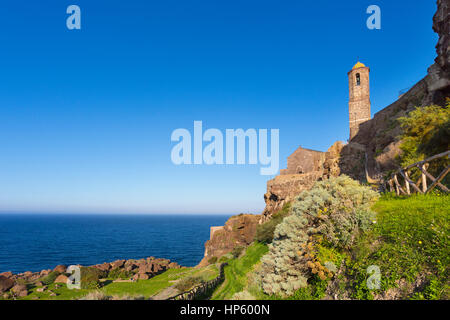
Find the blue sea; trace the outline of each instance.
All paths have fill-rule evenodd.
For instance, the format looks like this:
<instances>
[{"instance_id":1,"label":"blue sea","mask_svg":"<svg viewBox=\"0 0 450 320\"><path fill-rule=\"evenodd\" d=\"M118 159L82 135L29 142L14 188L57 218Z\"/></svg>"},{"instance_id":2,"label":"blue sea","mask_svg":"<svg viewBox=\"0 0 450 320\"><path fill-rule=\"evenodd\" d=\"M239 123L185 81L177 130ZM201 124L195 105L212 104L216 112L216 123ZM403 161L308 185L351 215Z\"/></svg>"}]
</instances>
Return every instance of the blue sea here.
<instances>
[{"instance_id":1,"label":"blue sea","mask_svg":"<svg viewBox=\"0 0 450 320\"><path fill-rule=\"evenodd\" d=\"M153 256L159 258L166 258L185 266L196 266L204 256L204 243L209 239L210 227L223 225L230 216L216 215L132 215L44 214L0 214L0 272L9 271L16 273L54 268L58 264L69 265L73 264L90 265L122 259L138 259Z\"/></svg>"}]
</instances>

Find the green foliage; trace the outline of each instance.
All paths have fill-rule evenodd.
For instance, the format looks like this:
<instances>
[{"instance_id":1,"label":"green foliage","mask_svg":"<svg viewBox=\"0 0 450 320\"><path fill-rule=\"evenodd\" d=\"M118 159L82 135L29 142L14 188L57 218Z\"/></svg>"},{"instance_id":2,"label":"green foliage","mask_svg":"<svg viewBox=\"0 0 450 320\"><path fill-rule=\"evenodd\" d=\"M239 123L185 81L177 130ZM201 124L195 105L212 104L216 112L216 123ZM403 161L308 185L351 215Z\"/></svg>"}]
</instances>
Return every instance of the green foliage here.
<instances>
[{"instance_id":1,"label":"green foliage","mask_svg":"<svg viewBox=\"0 0 450 320\"><path fill-rule=\"evenodd\" d=\"M284 218L290 214L291 203L286 203L281 210L273 214L270 219L266 222L257 226L255 238L255 241L258 241L262 243L268 244L272 242L275 229L277 225L281 223Z\"/></svg>"},{"instance_id":2,"label":"green foliage","mask_svg":"<svg viewBox=\"0 0 450 320\"><path fill-rule=\"evenodd\" d=\"M233 255L233 258L238 258L244 250L246 248L242 246L236 246L236 248L235 246L231 252L232 257Z\"/></svg>"},{"instance_id":3,"label":"green foliage","mask_svg":"<svg viewBox=\"0 0 450 320\"><path fill-rule=\"evenodd\" d=\"M437 195L413 195L409 197L399 197L389 194L382 197L373 207L378 213L377 222L373 230L362 237L352 251L353 258L348 267L348 274L354 289L353 297L359 299L373 299L373 294L382 292L398 286L398 282L402 279L411 285L420 277L425 277L423 283L429 283L422 293L416 293L415 297L425 299L444 298L448 299L448 289L444 290L449 275L450 253L449 227L450 197ZM376 265L380 267L382 276L380 290L371 291L366 287L367 269L369 265Z\"/></svg>"},{"instance_id":4,"label":"green foliage","mask_svg":"<svg viewBox=\"0 0 450 320\"><path fill-rule=\"evenodd\" d=\"M438 153L444 152L450 149L450 99L448 99L445 107L433 105L421 108L417 108L409 113L407 116L398 118L403 131L401 148L403 152L401 159L402 166L406 166Z\"/></svg>"},{"instance_id":5,"label":"green foliage","mask_svg":"<svg viewBox=\"0 0 450 320\"><path fill-rule=\"evenodd\" d=\"M100 278L104 276L105 274L104 272L96 268L92 267L81 267L81 288L84 289L96 289L100 288L100 281L99 283Z\"/></svg>"},{"instance_id":6,"label":"green foliage","mask_svg":"<svg viewBox=\"0 0 450 320\"><path fill-rule=\"evenodd\" d=\"M448 283L444 281L440 280L436 277L432 277L429 281L427 286L420 292L416 292L412 297L413 300L438 300L443 299L447 300L450 296L450 287Z\"/></svg>"},{"instance_id":7,"label":"green foliage","mask_svg":"<svg viewBox=\"0 0 450 320\"><path fill-rule=\"evenodd\" d=\"M203 272L205 268L199 269L182 268L178 269L170 269L147 280L139 280L135 282L108 282L101 290L106 294L112 296L144 296L147 298L154 295L163 290L173 285L173 281L190 275L194 272Z\"/></svg>"},{"instance_id":8,"label":"green foliage","mask_svg":"<svg viewBox=\"0 0 450 320\"><path fill-rule=\"evenodd\" d=\"M421 108L417 108L406 116L397 118L402 128L403 132L401 136L402 142L400 146L402 153L399 157L400 166L404 167L425 159L432 156L446 151L450 149L450 99L447 99L447 103L445 107L433 105ZM446 166L450 163L448 158L432 161L428 170L432 174L438 174ZM420 171L416 170L412 174L412 178L417 179ZM449 185L450 178L444 178L443 184Z\"/></svg>"},{"instance_id":9,"label":"green foliage","mask_svg":"<svg viewBox=\"0 0 450 320\"><path fill-rule=\"evenodd\" d=\"M111 270L108 274L108 278L111 279L115 280L116 279L128 279L132 277L133 276L133 272L124 270L125 269L118 268Z\"/></svg>"},{"instance_id":10,"label":"green foliage","mask_svg":"<svg viewBox=\"0 0 450 320\"><path fill-rule=\"evenodd\" d=\"M316 274L309 281L309 285L306 287L298 289L294 294L285 300L318 300L322 299L325 295L326 289L329 282L321 280Z\"/></svg>"},{"instance_id":11,"label":"green foliage","mask_svg":"<svg viewBox=\"0 0 450 320\"><path fill-rule=\"evenodd\" d=\"M262 267L259 273L263 289L266 294L272 295L289 296L298 290L307 286L307 282L316 274L324 281L330 273L316 257L318 251L313 247L323 241L335 248L349 248L361 232L368 230L369 226L373 224L374 214L369 208L378 197L377 193L346 176L339 177L317 182L311 190L302 192L292 204L291 215L285 218L275 229L273 242L269 246L269 253L262 258Z\"/></svg>"},{"instance_id":12,"label":"green foliage","mask_svg":"<svg viewBox=\"0 0 450 320\"><path fill-rule=\"evenodd\" d=\"M204 277L196 276L189 276L191 277L187 277L180 280L176 283L175 288L179 290L181 292L186 292L195 287L205 282L206 281L202 278Z\"/></svg>"},{"instance_id":13,"label":"green foliage","mask_svg":"<svg viewBox=\"0 0 450 320\"><path fill-rule=\"evenodd\" d=\"M213 300L219 300L230 299L237 293L242 291L247 283L248 279L248 275L259 261L262 256L267 253L268 249L266 245L254 241L246 250L244 255L238 258L231 260L224 269L225 277L225 281L220 287L216 289L212 297Z\"/></svg>"},{"instance_id":14,"label":"green foliage","mask_svg":"<svg viewBox=\"0 0 450 320\"><path fill-rule=\"evenodd\" d=\"M223 263L223 262L227 262L235 257L230 253L229 253L227 254L226 254L221 257L220 258L218 261L218 262Z\"/></svg>"},{"instance_id":15,"label":"green foliage","mask_svg":"<svg viewBox=\"0 0 450 320\"><path fill-rule=\"evenodd\" d=\"M53 283L60 274L60 273L56 271L53 271L51 272L41 280L44 284L44 285L48 285L47 286Z\"/></svg>"},{"instance_id":16,"label":"green foliage","mask_svg":"<svg viewBox=\"0 0 450 320\"><path fill-rule=\"evenodd\" d=\"M208 259L208 263L213 264L217 262L218 260L218 258L214 256L215 257L212 257Z\"/></svg>"}]
</instances>

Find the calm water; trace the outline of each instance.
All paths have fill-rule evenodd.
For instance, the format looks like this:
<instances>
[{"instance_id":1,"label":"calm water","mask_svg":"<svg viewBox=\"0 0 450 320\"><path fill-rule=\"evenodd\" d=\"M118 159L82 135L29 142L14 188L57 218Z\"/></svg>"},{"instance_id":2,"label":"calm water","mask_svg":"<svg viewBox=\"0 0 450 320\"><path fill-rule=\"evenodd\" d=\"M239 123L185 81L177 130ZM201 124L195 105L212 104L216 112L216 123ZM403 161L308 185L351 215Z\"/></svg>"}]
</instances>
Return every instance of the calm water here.
<instances>
[{"instance_id":1,"label":"calm water","mask_svg":"<svg viewBox=\"0 0 450 320\"><path fill-rule=\"evenodd\" d=\"M202 259L204 252L204 242L209 239L210 226L223 225L229 216L207 215L53 215L31 214L0 214L0 272L9 271L16 273L27 271L39 271L43 269L53 268L59 264L68 265L72 264L91 265L104 262L109 262L119 259L137 259L151 256L169 259L185 266L194 266Z\"/></svg>"}]
</instances>

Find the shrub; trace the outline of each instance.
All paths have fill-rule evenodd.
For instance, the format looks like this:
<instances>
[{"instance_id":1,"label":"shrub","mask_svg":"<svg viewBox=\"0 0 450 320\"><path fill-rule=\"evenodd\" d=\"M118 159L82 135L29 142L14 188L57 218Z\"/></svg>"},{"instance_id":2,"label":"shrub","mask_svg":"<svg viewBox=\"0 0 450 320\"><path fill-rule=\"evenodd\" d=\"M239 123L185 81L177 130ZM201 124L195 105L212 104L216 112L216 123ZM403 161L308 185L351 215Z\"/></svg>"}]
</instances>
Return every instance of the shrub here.
<instances>
[{"instance_id":1,"label":"shrub","mask_svg":"<svg viewBox=\"0 0 450 320\"><path fill-rule=\"evenodd\" d=\"M133 276L133 272L124 270L124 269L117 268L112 270L108 273L108 278L111 279L115 280L116 279L127 279Z\"/></svg>"},{"instance_id":2,"label":"shrub","mask_svg":"<svg viewBox=\"0 0 450 320\"><path fill-rule=\"evenodd\" d=\"M332 272L325 267L317 258L317 250L316 245L323 242L332 247L339 248L347 248L351 246L359 233L368 229L374 219L374 214L369 208L379 196L376 192L344 175L316 183L311 190L302 192L292 204L291 214L287 217L276 227L273 240L269 247L269 253L262 258L262 266L259 272L264 292L270 295L290 296L298 289L306 287L309 279L316 275L323 280L327 279Z\"/></svg>"},{"instance_id":3,"label":"shrub","mask_svg":"<svg viewBox=\"0 0 450 320\"><path fill-rule=\"evenodd\" d=\"M250 293L248 291L244 290L244 291L239 292L233 295L232 300L256 300L254 296Z\"/></svg>"},{"instance_id":4,"label":"shrub","mask_svg":"<svg viewBox=\"0 0 450 320\"><path fill-rule=\"evenodd\" d=\"M96 289L100 288L100 278L104 276L104 272L96 268L92 267L81 267L81 288L84 289Z\"/></svg>"},{"instance_id":5,"label":"shrub","mask_svg":"<svg viewBox=\"0 0 450 320\"><path fill-rule=\"evenodd\" d=\"M282 222L284 218L290 214L291 203L286 203L281 210L273 214L269 221L266 222L257 226L255 240L262 243L268 244L272 242L274 233L276 226Z\"/></svg>"},{"instance_id":6,"label":"shrub","mask_svg":"<svg viewBox=\"0 0 450 320\"><path fill-rule=\"evenodd\" d=\"M208 259L208 263L213 264L217 262L218 258L214 256L215 257L212 257Z\"/></svg>"},{"instance_id":7,"label":"shrub","mask_svg":"<svg viewBox=\"0 0 450 320\"><path fill-rule=\"evenodd\" d=\"M87 294L87 295L79 299L82 300L111 300L112 298L113 297L106 295L104 292L97 290Z\"/></svg>"},{"instance_id":8,"label":"shrub","mask_svg":"<svg viewBox=\"0 0 450 320\"><path fill-rule=\"evenodd\" d=\"M401 137L402 141L400 147L402 153L399 157L400 166L404 167L450 149L450 99L447 97L447 102L445 107L434 105L418 108L410 112L407 116L398 118L400 124L403 131ZM429 172L434 175L439 174L442 169L449 164L448 158L444 158L430 162ZM417 170L411 174L412 179L417 179L421 173ZM443 181L443 184L449 185L450 178L446 177Z\"/></svg>"},{"instance_id":9,"label":"shrub","mask_svg":"<svg viewBox=\"0 0 450 320\"><path fill-rule=\"evenodd\" d=\"M56 271L53 271L51 272L41 280L44 284L44 285L48 285L47 286L53 283L60 274L60 273Z\"/></svg>"},{"instance_id":10,"label":"shrub","mask_svg":"<svg viewBox=\"0 0 450 320\"><path fill-rule=\"evenodd\" d=\"M242 246L237 246L235 247L234 247L232 251L231 252L231 253L233 257L234 258L238 258L241 254L245 248Z\"/></svg>"},{"instance_id":11,"label":"shrub","mask_svg":"<svg viewBox=\"0 0 450 320\"><path fill-rule=\"evenodd\" d=\"M227 253L229 254L226 254L220 257L220 259L218 261L222 263L222 262L226 262L232 259L233 259L233 255L231 253Z\"/></svg>"},{"instance_id":12,"label":"shrub","mask_svg":"<svg viewBox=\"0 0 450 320\"><path fill-rule=\"evenodd\" d=\"M175 284L175 288L179 290L181 292L185 292L205 282L205 281L202 277L198 276L189 276L191 277L187 277L180 280Z\"/></svg>"}]
</instances>

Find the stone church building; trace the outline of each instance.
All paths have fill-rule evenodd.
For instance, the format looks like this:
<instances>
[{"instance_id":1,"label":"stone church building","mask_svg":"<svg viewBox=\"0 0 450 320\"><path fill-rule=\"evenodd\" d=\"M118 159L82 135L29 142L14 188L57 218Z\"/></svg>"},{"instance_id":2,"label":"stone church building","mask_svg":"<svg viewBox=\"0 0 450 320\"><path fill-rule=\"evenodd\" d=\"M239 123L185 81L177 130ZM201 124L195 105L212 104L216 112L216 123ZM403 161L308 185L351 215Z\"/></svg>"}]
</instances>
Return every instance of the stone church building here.
<instances>
[{"instance_id":1,"label":"stone church building","mask_svg":"<svg viewBox=\"0 0 450 320\"><path fill-rule=\"evenodd\" d=\"M349 141L353 139L357 134L359 129L359 125L371 119L371 111L369 77L370 69L360 62L357 62L352 69L348 72L349 86L349 122L350 136ZM287 169L280 169L280 175L302 174L320 171L325 160L326 154L327 153L300 147L287 158Z\"/></svg>"}]
</instances>

